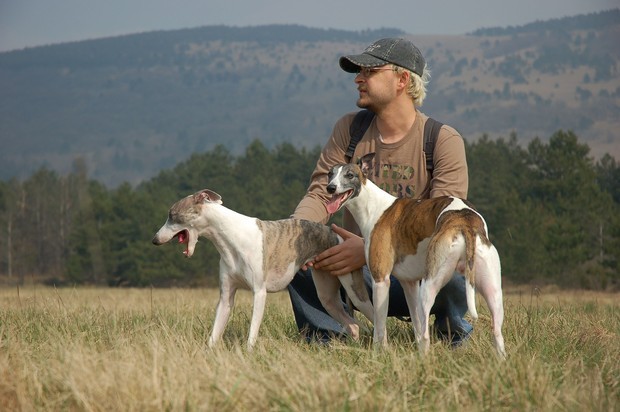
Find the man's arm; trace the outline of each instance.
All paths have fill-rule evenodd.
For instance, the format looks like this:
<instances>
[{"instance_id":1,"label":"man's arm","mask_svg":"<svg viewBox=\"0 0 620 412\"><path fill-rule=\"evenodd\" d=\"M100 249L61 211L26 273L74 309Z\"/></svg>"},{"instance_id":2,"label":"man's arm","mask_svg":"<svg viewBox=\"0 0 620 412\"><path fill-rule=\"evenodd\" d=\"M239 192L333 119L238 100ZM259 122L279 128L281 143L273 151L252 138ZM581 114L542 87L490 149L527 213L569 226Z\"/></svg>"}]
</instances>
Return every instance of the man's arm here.
<instances>
[{"instance_id":1,"label":"man's arm","mask_svg":"<svg viewBox=\"0 0 620 412\"><path fill-rule=\"evenodd\" d=\"M336 124L328 141L323 148L311 177L309 186L305 195L299 203L294 212L292 217L300 219L305 219L326 224L330 217L325 208L325 205L331 196L326 192L327 180L327 175L332 167L337 164L345 163L345 152L350 138L348 134L348 128L352 120L353 114L348 114L341 118Z\"/></svg>"},{"instance_id":2,"label":"man's arm","mask_svg":"<svg viewBox=\"0 0 620 412\"><path fill-rule=\"evenodd\" d=\"M346 162L345 155L349 140L349 126L355 114L348 114L337 122L330 138L322 150L315 169L312 174L310 184L306 194L291 217L325 223L329 220L330 216L325 209L325 205L330 196L326 191L328 171L335 165ZM364 241L361 237L338 226L332 225L333 230L344 239L343 243L320 253L310 265L337 276L346 274L362 267L365 263Z\"/></svg>"},{"instance_id":3,"label":"man's arm","mask_svg":"<svg viewBox=\"0 0 620 412\"><path fill-rule=\"evenodd\" d=\"M445 195L455 196L466 199L468 190L468 170L465 151L464 140L456 130L449 126L443 126L438 137L433 154L433 160L434 166L430 197L432 198Z\"/></svg>"}]
</instances>

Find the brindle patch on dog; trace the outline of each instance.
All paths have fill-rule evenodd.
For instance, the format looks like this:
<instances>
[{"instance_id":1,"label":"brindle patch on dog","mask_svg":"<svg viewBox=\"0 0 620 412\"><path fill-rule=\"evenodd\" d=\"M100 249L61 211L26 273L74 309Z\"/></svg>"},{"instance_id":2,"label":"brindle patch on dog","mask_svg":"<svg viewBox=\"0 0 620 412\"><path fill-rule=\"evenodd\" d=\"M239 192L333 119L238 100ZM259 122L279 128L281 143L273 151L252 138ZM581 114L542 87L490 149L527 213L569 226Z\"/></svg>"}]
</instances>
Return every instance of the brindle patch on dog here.
<instances>
[{"instance_id":1,"label":"brindle patch on dog","mask_svg":"<svg viewBox=\"0 0 620 412\"><path fill-rule=\"evenodd\" d=\"M292 219L284 219L276 221L257 221L259 229L263 234L263 268L266 272L268 268L281 273L285 271L293 261L299 267L318 254L329 248L338 244L338 238L329 227L322 224L304 220Z\"/></svg>"}]
</instances>

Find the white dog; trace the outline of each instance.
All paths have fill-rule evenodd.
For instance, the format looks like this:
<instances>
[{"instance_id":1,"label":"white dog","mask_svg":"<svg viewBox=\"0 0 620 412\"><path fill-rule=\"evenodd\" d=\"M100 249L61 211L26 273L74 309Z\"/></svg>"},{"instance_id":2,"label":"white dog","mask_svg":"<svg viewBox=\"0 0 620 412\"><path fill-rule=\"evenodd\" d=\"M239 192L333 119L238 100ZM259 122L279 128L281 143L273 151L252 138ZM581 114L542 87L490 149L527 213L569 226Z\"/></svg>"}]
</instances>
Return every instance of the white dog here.
<instances>
[{"instance_id":1,"label":"white dog","mask_svg":"<svg viewBox=\"0 0 620 412\"><path fill-rule=\"evenodd\" d=\"M199 235L211 240L220 254L219 280L220 284L220 299L217 307L214 325L208 345L213 346L221 337L230 315L237 289L250 289L253 294L253 312L247 345L250 350L255 343L263 316L267 292L281 291L288 285L297 271L322 251L342 242L341 238L325 225L304 220L286 219L275 221L264 221L237 213L223 206L221 197L211 190L205 189L178 201L170 208L167 220L155 235L152 241L155 245L161 245L176 237L179 242L187 245L185 256L192 257ZM340 283L344 286L354 305L370 320L373 315L372 306L360 271L338 277L313 269L313 278L320 301L331 316L343 325L348 334L356 340L359 336L359 324L344 309L340 295Z\"/></svg>"}]
</instances>

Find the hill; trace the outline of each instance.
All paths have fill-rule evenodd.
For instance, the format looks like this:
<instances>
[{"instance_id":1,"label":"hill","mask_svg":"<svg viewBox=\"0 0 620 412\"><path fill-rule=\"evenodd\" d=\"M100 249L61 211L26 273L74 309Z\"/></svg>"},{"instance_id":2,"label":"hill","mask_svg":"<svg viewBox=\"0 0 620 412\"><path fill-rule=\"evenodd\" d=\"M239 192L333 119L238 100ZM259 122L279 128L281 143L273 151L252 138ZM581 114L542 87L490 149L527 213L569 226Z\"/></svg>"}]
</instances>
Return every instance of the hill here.
<instances>
[{"instance_id":1,"label":"hill","mask_svg":"<svg viewBox=\"0 0 620 412\"><path fill-rule=\"evenodd\" d=\"M470 142L487 133L492 139L515 132L520 142L527 142L535 137L547 138L558 129L571 130L590 146L597 157L606 152L620 158L618 143L620 90L620 9L607 12L573 17L517 27L481 29L463 36L412 36L394 29L353 32L282 25L251 27L213 26L181 30L153 32L33 48L0 54L0 141L2 145L0 179L26 176L42 166L62 172L70 170L76 158L87 162L90 176L112 187L124 181L137 183L179 163L193 153L206 151L221 143L234 153L240 153L253 139L261 139L269 148L284 142L311 148L324 143L337 117L356 108L353 76L340 70L336 61L341 54L360 52L370 42L380 37L401 36L410 38L422 49L433 76L423 111L459 129Z\"/></svg>"}]
</instances>

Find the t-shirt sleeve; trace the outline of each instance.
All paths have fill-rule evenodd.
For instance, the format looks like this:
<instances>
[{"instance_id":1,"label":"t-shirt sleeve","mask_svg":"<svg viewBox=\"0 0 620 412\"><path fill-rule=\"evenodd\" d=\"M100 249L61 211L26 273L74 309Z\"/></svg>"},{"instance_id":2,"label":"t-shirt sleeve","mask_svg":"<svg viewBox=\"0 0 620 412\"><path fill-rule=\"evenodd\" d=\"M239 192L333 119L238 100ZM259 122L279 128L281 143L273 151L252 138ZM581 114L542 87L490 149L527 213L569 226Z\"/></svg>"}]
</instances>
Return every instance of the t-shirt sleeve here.
<instances>
[{"instance_id":1,"label":"t-shirt sleeve","mask_svg":"<svg viewBox=\"0 0 620 412\"><path fill-rule=\"evenodd\" d=\"M466 158L464 141L460 134L452 127L445 125L441 129L434 149L433 156L434 166L430 197L432 198L445 195L455 196L466 199L468 190L468 172Z\"/></svg>"}]
</instances>

